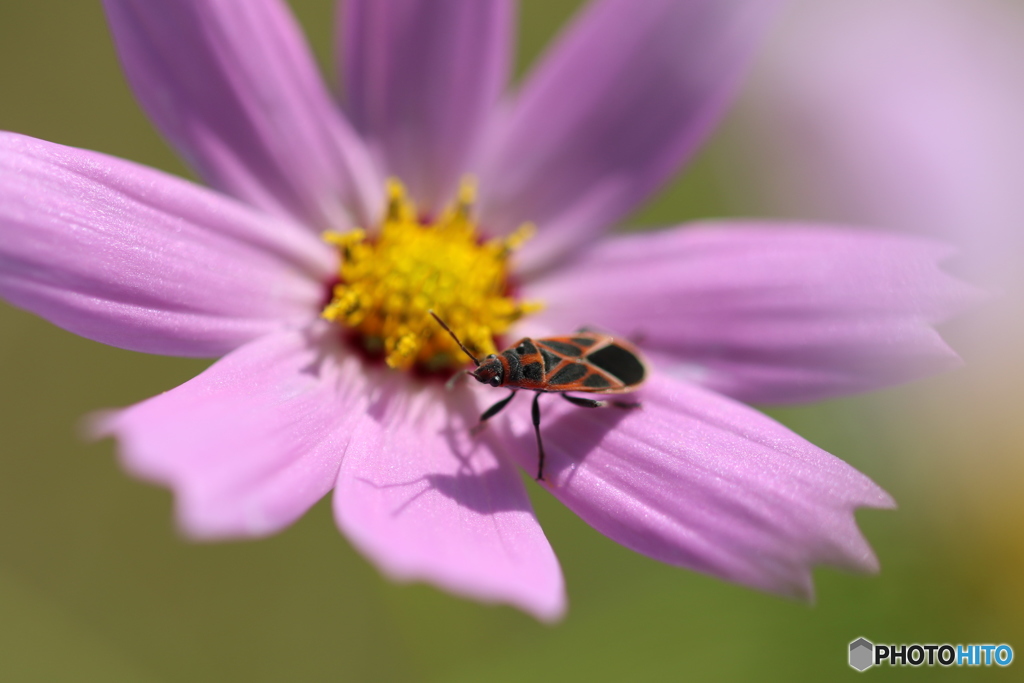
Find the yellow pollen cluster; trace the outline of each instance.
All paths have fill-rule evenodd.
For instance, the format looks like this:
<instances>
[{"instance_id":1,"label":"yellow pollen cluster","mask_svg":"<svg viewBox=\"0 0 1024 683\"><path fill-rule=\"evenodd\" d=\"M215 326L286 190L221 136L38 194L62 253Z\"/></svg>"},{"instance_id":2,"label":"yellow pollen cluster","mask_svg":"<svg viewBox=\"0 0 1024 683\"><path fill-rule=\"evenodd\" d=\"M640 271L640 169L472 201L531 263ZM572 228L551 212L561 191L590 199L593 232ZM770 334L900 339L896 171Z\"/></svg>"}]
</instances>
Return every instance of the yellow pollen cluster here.
<instances>
[{"instance_id":1,"label":"yellow pollen cluster","mask_svg":"<svg viewBox=\"0 0 1024 683\"><path fill-rule=\"evenodd\" d=\"M344 233L328 232L323 236L341 251L340 283L334 287L333 296L322 317L355 330L369 352L382 353L389 367L406 370L416 365L430 371L461 366L468 360L448 334L429 315L430 309L443 319L478 358L495 352L494 339L524 314L540 309L539 304L518 302L508 295L508 256L531 235L533 228L528 223L507 238L480 242L472 213L476 185L464 179L457 200L433 222L422 222L399 180L388 180L388 204L382 226L375 236L359 229Z\"/></svg>"}]
</instances>

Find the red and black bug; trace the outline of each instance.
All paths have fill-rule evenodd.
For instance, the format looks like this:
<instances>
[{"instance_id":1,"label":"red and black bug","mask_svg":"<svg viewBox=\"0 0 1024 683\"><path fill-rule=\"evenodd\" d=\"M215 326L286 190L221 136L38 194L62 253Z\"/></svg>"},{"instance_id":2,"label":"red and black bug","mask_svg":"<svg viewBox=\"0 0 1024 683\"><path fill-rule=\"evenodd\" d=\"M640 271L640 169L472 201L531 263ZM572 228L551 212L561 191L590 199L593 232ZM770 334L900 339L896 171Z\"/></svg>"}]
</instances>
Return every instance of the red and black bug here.
<instances>
[{"instance_id":1,"label":"red and black bug","mask_svg":"<svg viewBox=\"0 0 1024 683\"><path fill-rule=\"evenodd\" d=\"M481 413L480 425L504 409L520 389L536 392L532 406L532 417L538 448L538 467L537 480L543 480L545 454L540 432L539 398L542 393L558 393L567 401L581 407L596 408L608 404L623 408L637 408L640 403L597 400L570 395L566 392L613 394L628 393L638 388L648 375L647 365L633 345L611 335L584 329L572 335L536 339L524 338L499 354L490 354L482 361L475 357L444 322L433 312L429 312L478 367L467 373L482 383L495 387L508 387L512 393Z\"/></svg>"}]
</instances>

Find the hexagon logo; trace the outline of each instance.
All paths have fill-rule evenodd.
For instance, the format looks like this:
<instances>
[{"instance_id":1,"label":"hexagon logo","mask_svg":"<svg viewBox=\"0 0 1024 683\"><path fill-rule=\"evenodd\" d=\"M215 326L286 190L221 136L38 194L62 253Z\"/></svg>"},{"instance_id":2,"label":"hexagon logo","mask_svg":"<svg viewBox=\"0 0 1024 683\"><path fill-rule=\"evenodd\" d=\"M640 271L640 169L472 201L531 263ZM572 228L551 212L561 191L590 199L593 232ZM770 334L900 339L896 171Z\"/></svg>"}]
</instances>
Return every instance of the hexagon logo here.
<instances>
[{"instance_id":1,"label":"hexagon logo","mask_svg":"<svg viewBox=\"0 0 1024 683\"><path fill-rule=\"evenodd\" d=\"M862 637L850 643L849 648L849 665L853 668L862 672L873 665L873 644Z\"/></svg>"}]
</instances>

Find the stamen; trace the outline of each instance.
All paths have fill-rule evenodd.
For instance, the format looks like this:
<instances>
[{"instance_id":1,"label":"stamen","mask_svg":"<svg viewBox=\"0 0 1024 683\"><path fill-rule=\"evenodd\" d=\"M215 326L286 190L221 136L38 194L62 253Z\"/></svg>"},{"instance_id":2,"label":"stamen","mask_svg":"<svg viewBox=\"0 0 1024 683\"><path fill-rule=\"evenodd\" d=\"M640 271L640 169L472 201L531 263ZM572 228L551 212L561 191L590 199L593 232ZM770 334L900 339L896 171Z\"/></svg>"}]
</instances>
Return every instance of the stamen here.
<instances>
[{"instance_id":1,"label":"stamen","mask_svg":"<svg viewBox=\"0 0 1024 683\"><path fill-rule=\"evenodd\" d=\"M323 238L338 248L341 255L340 277L322 317L353 329L369 351L383 353L388 366L407 370L415 365L431 371L465 365L465 356L452 339L428 314L432 308L479 358L495 352L494 336L502 334L519 318L542 307L538 302L519 302L509 295L508 257L533 234L533 225L525 224L509 236L480 243L474 216L476 185L471 177L462 181L456 200L433 222L418 218L415 207L397 178L387 182L387 208L379 233L370 237L362 228L343 233L327 232Z\"/></svg>"}]
</instances>

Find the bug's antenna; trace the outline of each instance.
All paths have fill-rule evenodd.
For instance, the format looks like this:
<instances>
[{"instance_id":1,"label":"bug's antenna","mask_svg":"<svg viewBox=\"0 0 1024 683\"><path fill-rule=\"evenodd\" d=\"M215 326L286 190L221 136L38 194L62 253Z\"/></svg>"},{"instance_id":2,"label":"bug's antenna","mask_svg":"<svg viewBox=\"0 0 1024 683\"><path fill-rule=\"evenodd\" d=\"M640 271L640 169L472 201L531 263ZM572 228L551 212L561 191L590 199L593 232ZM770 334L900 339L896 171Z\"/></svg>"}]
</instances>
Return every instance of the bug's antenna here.
<instances>
[{"instance_id":1,"label":"bug's antenna","mask_svg":"<svg viewBox=\"0 0 1024 683\"><path fill-rule=\"evenodd\" d=\"M471 358L475 365L479 367L481 363L466 347L455 334L436 314L433 310L429 310L430 315L446 330L464 352Z\"/></svg>"}]
</instances>

